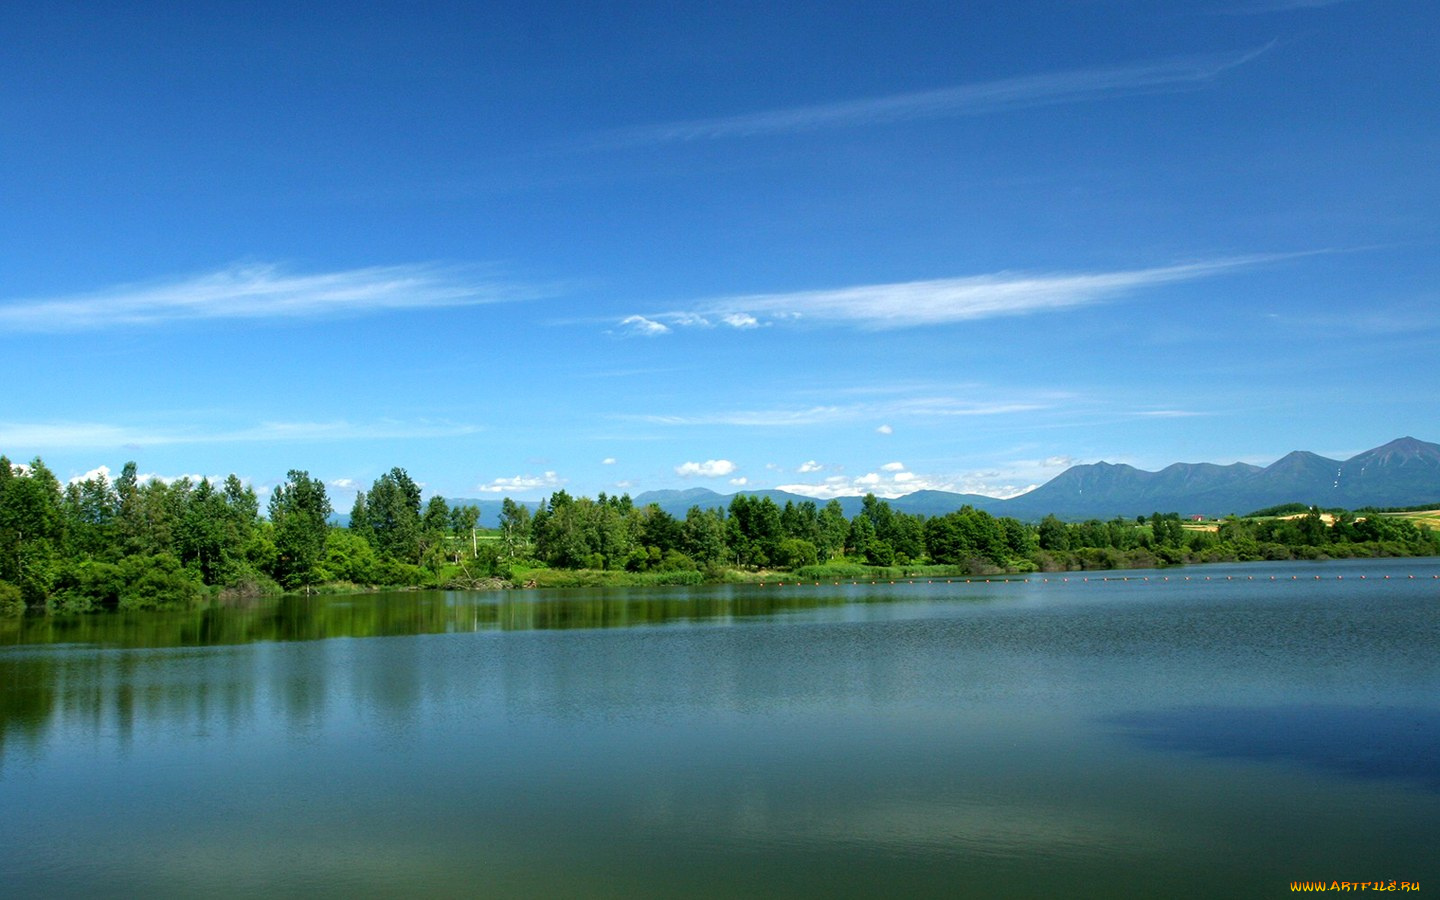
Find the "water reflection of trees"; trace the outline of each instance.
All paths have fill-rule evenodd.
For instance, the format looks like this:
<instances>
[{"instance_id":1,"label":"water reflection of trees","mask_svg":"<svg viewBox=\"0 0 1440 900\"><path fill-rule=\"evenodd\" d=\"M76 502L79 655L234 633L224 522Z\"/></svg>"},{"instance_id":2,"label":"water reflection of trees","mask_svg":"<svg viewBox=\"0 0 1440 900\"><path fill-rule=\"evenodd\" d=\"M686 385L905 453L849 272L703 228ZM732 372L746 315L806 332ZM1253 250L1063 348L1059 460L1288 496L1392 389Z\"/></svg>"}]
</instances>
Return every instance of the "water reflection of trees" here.
<instances>
[{"instance_id":1,"label":"water reflection of trees","mask_svg":"<svg viewBox=\"0 0 1440 900\"><path fill-rule=\"evenodd\" d=\"M109 648L160 648L486 631L616 628L687 623L715 623L837 606L857 598L809 590L729 590L721 588L706 593L641 596L601 590L503 594L452 592L414 592L326 597L289 596L251 607L217 607L188 611L119 612L90 615L31 617L0 622L0 645L81 645Z\"/></svg>"},{"instance_id":2,"label":"water reflection of trees","mask_svg":"<svg viewBox=\"0 0 1440 900\"><path fill-rule=\"evenodd\" d=\"M8 744L39 747L54 728L73 728L88 734L114 733L124 744L132 740L137 720L202 731L219 721L240 729L266 701L278 703L293 731L304 732L323 721L327 695L327 654L289 653L282 644L303 641L472 632L626 628L703 623L720 624L855 603L856 596L819 590L765 590L719 587L695 591L627 593L595 590L531 593L412 592L325 597L287 597L247 607L218 607L187 611L116 612L94 615L32 617L2 622L0 637L0 751ZM354 673L355 688L394 709L412 707L422 685L393 664L382 672ZM214 650L253 642L282 645L260 653ZM195 654L194 666L182 655L188 647Z\"/></svg>"}]
</instances>

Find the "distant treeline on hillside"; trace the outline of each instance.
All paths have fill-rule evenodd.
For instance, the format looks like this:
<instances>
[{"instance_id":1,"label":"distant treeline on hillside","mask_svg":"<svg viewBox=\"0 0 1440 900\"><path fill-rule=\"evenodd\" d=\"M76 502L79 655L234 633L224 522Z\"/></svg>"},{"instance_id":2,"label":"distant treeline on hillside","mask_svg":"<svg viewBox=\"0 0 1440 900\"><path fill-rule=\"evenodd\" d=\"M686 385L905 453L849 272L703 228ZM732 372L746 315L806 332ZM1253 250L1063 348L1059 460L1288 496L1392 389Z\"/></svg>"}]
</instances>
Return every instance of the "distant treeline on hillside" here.
<instances>
[{"instance_id":1,"label":"distant treeline on hillside","mask_svg":"<svg viewBox=\"0 0 1440 900\"><path fill-rule=\"evenodd\" d=\"M1317 509L1292 518L1229 518L1213 528L1190 528L1174 513L1068 524L1051 515L1034 525L969 507L934 517L895 511L886 501L867 494L856 514L847 518L839 503L791 502L736 494L726 509L692 507L680 518L653 504L638 506L627 496L574 497L560 490L533 509L505 499L495 532L477 530L478 509L433 497L422 503L420 487L402 468L391 469L358 495L345 528L329 523L333 511L323 483L296 469L272 492L264 518L255 492L232 474L222 482L139 480L132 461L113 482L101 475L63 486L39 458L19 467L0 455L0 611L79 611L190 606L215 598L371 586L468 588L546 583L545 571L572 570L619 573L631 583L696 583L776 568L808 576L860 571L867 566L975 574L1153 566L1212 561L1365 556L1440 555L1440 537L1401 518L1340 512L1327 521Z\"/></svg>"}]
</instances>

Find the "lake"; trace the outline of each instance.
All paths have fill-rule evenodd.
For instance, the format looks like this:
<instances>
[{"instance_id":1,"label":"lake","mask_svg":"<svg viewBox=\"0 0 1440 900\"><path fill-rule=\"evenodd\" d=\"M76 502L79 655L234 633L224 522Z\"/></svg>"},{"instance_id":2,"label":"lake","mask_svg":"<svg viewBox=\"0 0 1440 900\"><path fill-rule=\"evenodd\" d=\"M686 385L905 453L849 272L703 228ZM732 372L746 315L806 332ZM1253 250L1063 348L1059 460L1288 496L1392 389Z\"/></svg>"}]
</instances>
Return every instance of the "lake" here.
<instances>
[{"instance_id":1,"label":"lake","mask_svg":"<svg viewBox=\"0 0 1440 900\"><path fill-rule=\"evenodd\" d=\"M889 584L801 584L590 591L422 592L271 601L252 608L0 622L0 892L10 897L124 896L869 897L881 896L1110 897L1280 896L1296 881L1418 883L1436 892L1440 791L1440 559L1271 564Z\"/></svg>"}]
</instances>

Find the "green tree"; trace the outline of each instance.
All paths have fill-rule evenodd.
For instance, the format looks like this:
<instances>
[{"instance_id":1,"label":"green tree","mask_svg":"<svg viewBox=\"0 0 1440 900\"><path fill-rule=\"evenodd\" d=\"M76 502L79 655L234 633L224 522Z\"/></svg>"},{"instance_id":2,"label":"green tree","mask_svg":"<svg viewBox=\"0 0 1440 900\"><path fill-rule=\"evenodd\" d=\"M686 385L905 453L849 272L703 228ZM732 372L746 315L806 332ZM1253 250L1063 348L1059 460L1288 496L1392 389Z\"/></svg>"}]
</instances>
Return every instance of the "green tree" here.
<instances>
[{"instance_id":1,"label":"green tree","mask_svg":"<svg viewBox=\"0 0 1440 900\"><path fill-rule=\"evenodd\" d=\"M357 491L355 499L352 505L348 527L350 531L373 545L375 542L374 533L370 523L367 496L364 491Z\"/></svg>"},{"instance_id":2,"label":"green tree","mask_svg":"<svg viewBox=\"0 0 1440 900\"><path fill-rule=\"evenodd\" d=\"M202 601L206 594L198 572L182 566L180 560L168 553L146 556L131 556L121 560L117 567L123 584L119 594L118 607L127 610L180 609L192 607Z\"/></svg>"},{"instance_id":3,"label":"green tree","mask_svg":"<svg viewBox=\"0 0 1440 900\"><path fill-rule=\"evenodd\" d=\"M323 568L326 579L350 582L356 584L379 584L380 562L372 545L358 534L346 529L331 529L327 536Z\"/></svg>"},{"instance_id":4,"label":"green tree","mask_svg":"<svg viewBox=\"0 0 1440 900\"><path fill-rule=\"evenodd\" d=\"M63 541L62 493L57 479L37 456L25 469L16 469L4 456L0 456L0 580L18 587L27 605L41 605L47 599L55 577Z\"/></svg>"},{"instance_id":5,"label":"green tree","mask_svg":"<svg viewBox=\"0 0 1440 900\"><path fill-rule=\"evenodd\" d=\"M860 513L852 519L846 541L846 547L849 554L855 556L863 558L868 557L872 545L877 539L873 522L871 518Z\"/></svg>"},{"instance_id":6,"label":"green tree","mask_svg":"<svg viewBox=\"0 0 1440 900\"><path fill-rule=\"evenodd\" d=\"M420 522L420 555L425 564L433 569L443 564L449 556L446 538L449 529L450 509L446 500L440 496L434 496L427 501Z\"/></svg>"},{"instance_id":7,"label":"green tree","mask_svg":"<svg viewBox=\"0 0 1440 900\"><path fill-rule=\"evenodd\" d=\"M0 617L22 615L27 609L20 589L14 585L0 581Z\"/></svg>"},{"instance_id":8,"label":"green tree","mask_svg":"<svg viewBox=\"0 0 1440 900\"><path fill-rule=\"evenodd\" d=\"M893 516L890 541L895 551L897 561L904 563L920 559L925 553L924 525L925 520L922 516L898 513Z\"/></svg>"},{"instance_id":9,"label":"green tree","mask_svg":"<svg viewBox=\"0 0 1440 900\"><path fill-rule=\"evenodd\" d=\"M870 543L865 554L866 561L871 565L880 566L889 566L894 564L896 555L892 545L888 540L876 539Z\"/></svg>"},{"instance_id":10,"label":"green tree","mask_svg":"<svg viewBox=\"0 0 1440 900\"><path fill-rule=\"evenodd\" d=\"M1050 513L1039 524L1037 536L1038 545L1041 550L1065 552L1071 549L1068 527L1054 515Z\"/></svg>"},{"instance_id":11,"label":"green tree","mask_svg":"<svg viewBox=\"0 0 1440 900\"><path fill-rule=\"evenodd\" d=\"M197 570L205 584L216 584L220 582L233 551L229 544L231 536L231 519L224 494L214 490L209 480L203 479L190 494L175 531L177 554L182 564Z\"/></svg>"},{"instance_id":12,"label":"green tree","mask_svg":"<svg viewBox=\"0 0 1440 900\"><path fill-rule=\"evenodd\" d=\"M370 538L382 556L412 563L418 559L420 551L421 517L421 489L403 468L395 467L375 481L365 499Z\"/></svg>"},{"instance_id":13,"label":"green tree","mask_svg":"<svg viewBox=\"0 0 1440 900\"><path fill-rule=\"evenodd\" d=\"M688 509L682 529L682 542L684 551L689 557L706 565L715 565L727 559L726 528L722 513L715 509L703 509L697 505Z\"/></svg>"},{"instance_id":14,"label":"green tree","mask_svg":"<svg viewBox=\"0 0 1440 900\"><path fill-rule=\"evenodd\" d=\"M817 523L816 547L826 560L843 553L850 526L844 515L843 509L838 500L831 500L820 510Z\"/></svg>"},{"instance_id":15,"label":"green tree","mask_svg":"<svg viewBox=\"0 0 1440 900\"><path fill-rule=\"evenodd\" d=\"M595 502L584 498L577 500L562 489L552 494L547 504L542 504L535 514L532 525L532 534L536 556L549 565L562 568L585 568L598 560L603 567L604 561L592 541L593 535L588 527L588 509Z\"/></svg>"},{"instance_id":16,"label":"green tree","mask_svg":"<svg viewBox=\"0 0 1440 900\"><path fill-rule=\"evenodd\" d=\"M1021 559L1029 557L1037 548L1037 539L1035 529L1012 517L999 517L999 522L1005 537L1005 544L1009 554L1012 558Z\"/></svg>"},{"instance_id":17,"label":"green tree","mask_svg":"<svg viewBox=\"0 0 1440 900\"><path fill-rule=\"evenodd\" d=\"M798 538L783 538L777 546L774 563L783 568L793 569L815 564L818 560L818 554L815 545L810 541Z\"/></svg>"},{"instance_id":18,"label":"green tree","mask_svg":"<svg viewBox=\"0 0 1440 900\"><path fill-rule=\"evenodd\" d=\"M636 541L646 547L656 547L663 553L669 551L682 549L684 537L682 523L673 516L660 508L658 504L651 503L634 512L638 525Z\"/></svg>"},{"instance_id":19,"label":"green tree","mask_svg":"<svg viewBox=\"0 0 1440 900\"><path fill-rule=\"evenodd\" d=\"M477 525L480 515L480 508L473 505L453 506L449 514L449 527L458 547L468 548L469 554L472 558L478 555Z\"/></svg>"},{"instance_id":20,"label":"green tree","mask_svg":"<svg viewBox=\"0 0 1440 900\"><path fill-rule=\"evenodd\" d=\"M450 518L450 508L446 500L441 496L434 496L427 501L421 521L422 530L429 533L442 534L448 530Z\"/></svg>"},{"instance_id":21,"label":"green tree","mask_svg":"<svg viewBox=\"0 0 1440 900\"><path fill-rule=\"evenodd\" d=\"M933 517L926 521L924 531L927 554L933 562L943 565L959 565L974 556L974 548L968 542L966 532L960 527L960 514L956 512L942 516Z\"/></svg>"},{"instance_id":22,"label":"green tree","mask_svg":"<svg viewBox=\"0 0 1440 900\"><path fill-rule=\"evenodd\" d=\"M523 559L528 555L532 536L532 518L529 508L508 498L503 499L499 521L501 540L505 560Z\"/></svg>"},{"instance_id":23,"label":"green tree","mask_svg":"<svg viewBox=\"0 0 1440 900\"><path fill-rule=\"evenodd\" d=\"M739 563L743 565L765 566L771 563L782 535L781 520L781 510L770 497L756 497L737 493L730 504L727 531L728 542Z\"/></svg>"},{"instance_id":24,"label":"green tree","mask_svg":"<svg viewBox=\"0 0 1440 900\"><path fill-rule=\"evenodd\" d=\"M99 474L79 482L73 482L65 488L64 499L65 529L69 554L76 557L89 558L107 558L119 551L114 546L115 520L118 514L118 497L104 474Z\"/></svg>"},{"instance_id":25,"label":"green tree","mask_svg":"<svg viewBox=\"0 0 1440 900\"><path fill-rule=\"evenodd\" d=\"M116 506L115 527L116 555L126 555L141 552L145 527L140 498L137 465L134 461L127 461L123 466L120 474L115 481Z\"/></svg>"},{"instance_id":26,"label":"green tree","mask_svg":"<svg viewBox=\"0 0 1440 900\"><path fill-rule=\"evenodd\" d=\"M286 483L276 487L270 499L269 512L274 531L274 542L277 554L274 576L282 585L291 588L303 587L308 594L316 579L316 570L324 557L329 528L327 520L332 511L323 482L312 478L304 470L289 470Z\"/></svg>"}]
</instances>

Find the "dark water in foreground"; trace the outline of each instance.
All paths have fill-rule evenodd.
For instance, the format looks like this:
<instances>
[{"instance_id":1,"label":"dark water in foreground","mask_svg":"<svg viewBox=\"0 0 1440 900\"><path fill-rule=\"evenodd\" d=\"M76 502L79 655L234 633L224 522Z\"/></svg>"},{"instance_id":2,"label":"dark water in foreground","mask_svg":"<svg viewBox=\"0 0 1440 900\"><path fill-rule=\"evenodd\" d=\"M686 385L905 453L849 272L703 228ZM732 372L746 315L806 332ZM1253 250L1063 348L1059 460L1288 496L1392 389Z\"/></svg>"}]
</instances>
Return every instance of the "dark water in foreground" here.
<instances>
[{"instance_id":1,"label":"dark water in foreground","mask_svg":"<svg viewBox=\"0 0 1440 900\"><path fill-rule=\"evenodd\" d=\"M817 585L584 592L416 593L290 601L254 609L0 624L0 887L5 896L571 896L600 897L1094 896L1281 896L1293 881L1417 882L1438 892L1435 840L1440 833L1440 579L1440 559L1217 567L989 584Z\"/></svg>"}]
</instances>

